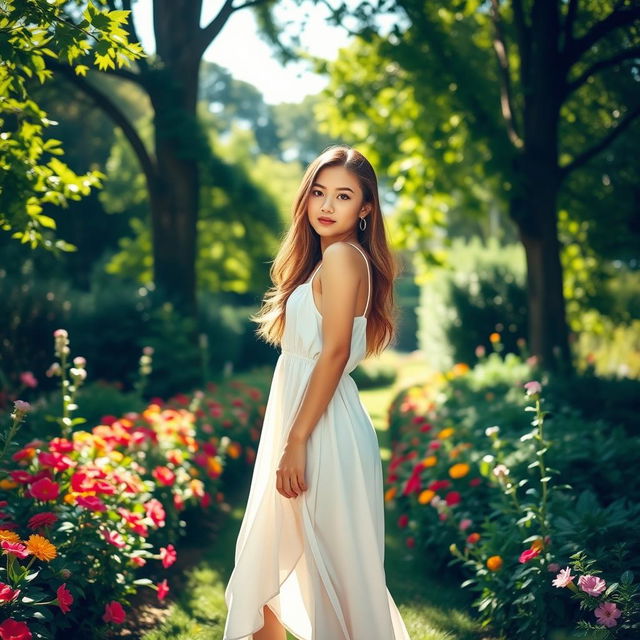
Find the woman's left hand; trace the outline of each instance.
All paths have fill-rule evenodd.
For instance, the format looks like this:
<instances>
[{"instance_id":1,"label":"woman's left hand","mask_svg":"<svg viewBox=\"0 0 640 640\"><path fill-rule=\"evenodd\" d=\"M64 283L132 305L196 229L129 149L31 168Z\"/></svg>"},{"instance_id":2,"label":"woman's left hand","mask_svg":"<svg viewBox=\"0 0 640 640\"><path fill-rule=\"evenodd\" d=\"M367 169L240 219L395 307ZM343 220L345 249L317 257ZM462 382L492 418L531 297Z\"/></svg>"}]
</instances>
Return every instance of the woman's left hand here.
<instances>
[{"instance_id":1,"label":"woman's left hand","mask_svg":"<svg viewBox=\"0 0 640 640\"><path fill-rule=\"evenodd\" d=\"M306 455L306 443L299 441L288 441L281 456L276 474L276 487L279 493L288 498L297 497L301 492L306 491L307 487L305 481Z\"/></svg>"}]
</instances>

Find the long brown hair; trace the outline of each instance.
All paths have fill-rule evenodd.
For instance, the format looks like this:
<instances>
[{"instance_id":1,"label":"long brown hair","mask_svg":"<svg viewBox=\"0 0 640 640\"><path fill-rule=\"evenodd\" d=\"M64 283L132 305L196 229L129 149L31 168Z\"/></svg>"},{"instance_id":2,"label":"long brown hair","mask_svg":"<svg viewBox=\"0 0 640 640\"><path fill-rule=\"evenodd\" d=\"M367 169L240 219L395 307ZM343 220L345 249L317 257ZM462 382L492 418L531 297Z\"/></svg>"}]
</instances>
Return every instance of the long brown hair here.
<instances>
[{"instance_id":1,"label":"long brown hair","mask_svg":"<svg viewBox=\"0 0 640 640\"><path fill-rule=\"evenodd\" d=\"M292 223L284 238L270 269L273 286L266 292L261 309L249 319L260 324L255 333L269 344L280 346L284 329L286 301L296 287L307 281L313 270L322 257L320 238L308 221L307 209L309 194L319 172L326 167L341 166L352 172L358 179L364 195L364 203L371 203L371 210L366 219L366 228L364 232L357 227L358 239L370 257L371 273L371 301L367 323L367 344L366 355L377 355L395 338L397 314L393 291L393 282L399 271L398 263L388 247L384 222L380 206L376 174L370 163L360 152L346 145L335 145L327 148L307 167L292 207Z\"/></svg>"}]
</instances>

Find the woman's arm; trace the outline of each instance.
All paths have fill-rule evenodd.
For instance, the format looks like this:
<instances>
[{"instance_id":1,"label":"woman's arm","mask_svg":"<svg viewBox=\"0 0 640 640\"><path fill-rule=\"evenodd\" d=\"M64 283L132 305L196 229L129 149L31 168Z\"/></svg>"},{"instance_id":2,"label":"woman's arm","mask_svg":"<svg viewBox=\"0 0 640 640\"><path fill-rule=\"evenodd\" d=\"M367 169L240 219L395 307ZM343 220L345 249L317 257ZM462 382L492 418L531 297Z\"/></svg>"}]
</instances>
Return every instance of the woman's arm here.
<instances>
[{"instance_id":1,"label":"woman's arm","mask_svg":"<svg viewBox=\"0 0 640 640\"><path fill-rule=\"evenodd\" d=\"M321 313L323 317L322 326L322 349L311 375L289 433L283 459L289 461L292 467L280 464L277 489L287 497L292 497L305 490L304 477L299 468L303 450L309 437L328 405L336 389L350 355L353 326L353 319L356 314L357 293L361 278L358 261L362 262L362 257L356 254L356 250L345 243L334 243L324 251L322 265L319 273L322 285Z\"/></svg>"}]
</instances>

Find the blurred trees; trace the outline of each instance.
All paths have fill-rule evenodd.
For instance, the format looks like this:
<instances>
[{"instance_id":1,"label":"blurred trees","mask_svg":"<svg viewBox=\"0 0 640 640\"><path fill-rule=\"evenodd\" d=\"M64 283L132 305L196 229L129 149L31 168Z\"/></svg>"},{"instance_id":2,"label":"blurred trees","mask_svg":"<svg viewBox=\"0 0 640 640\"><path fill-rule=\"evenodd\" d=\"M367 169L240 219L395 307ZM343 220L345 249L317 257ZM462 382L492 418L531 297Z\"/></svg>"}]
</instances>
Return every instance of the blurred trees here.
<instances>
[{"instance_id":1,"label":"blurred trees","mask_svg":"<svg viewBox=\"0 0 640 640\"><path fill-rule=\"evenodd\" d=\"M571 205L570 215L592 222L594 241L611 256L613 236L623 234L628 240L616 244L616 251L627 257L638 232L637 171L628 165L633 144L622 134L631 133L640 111L637 101L640 9L634 2L535 1L459 0L446 6L426 0L396 0L375 6L365 3L359 6L362 39L342 53L338 61L328 66L332 80L322 112L329 121L329 133L348 135L395 177L393 187L400 195L405 240L416 247L430 247L435 225L443 224L450 208L482 213L503 198L526 252L530 348L548 369L570 367L558 224L558 205ZM393 11L398 18L386 36L379 35L375 20L383 11ZM603 222L596 214L620 199L625 203ZM584 189L586 173L597 180ZM346 6L336 8L336 18L344 17Z\"/></svg>"}]
</instances>

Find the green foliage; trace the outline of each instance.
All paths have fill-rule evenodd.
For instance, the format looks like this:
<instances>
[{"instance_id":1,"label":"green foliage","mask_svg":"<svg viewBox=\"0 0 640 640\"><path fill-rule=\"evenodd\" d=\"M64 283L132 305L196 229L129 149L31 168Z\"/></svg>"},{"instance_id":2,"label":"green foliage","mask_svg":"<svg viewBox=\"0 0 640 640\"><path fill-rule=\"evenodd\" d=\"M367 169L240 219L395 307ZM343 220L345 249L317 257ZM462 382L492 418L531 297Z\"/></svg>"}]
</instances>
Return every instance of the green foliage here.
<instances>
[{"instance_id":1,"label":"green foliage","mask_svg":"<svg viewBox=\"0 0 640 640\"><path fill-rule=\"evenodd\" d=\"M422 284L420 305L417 311L419 326L419 345L435 368L449 368L455 361L473 365L478 359L477 347L488 352L492 344L489 338L492 333L500 334L500 347L506 352L521 352L523 337L527 335L524 255L522 249L516 245L501 248L495 240L489 240L484 247L476 237L470 242L454 241L447 257L447 266L431 270L429 278Z\"/></svg>"},{"instance_id":2,"label":"green foliage","mask_svg":"<svg viewBox=\"0 0 640 640\"><path fill-rule=\"evenodd\" d=\"M393 384L397 377L397 372L392 366L388 365L361 363L350 374L360 389L368 389L387 386Z\"/></svg>"},{"instance_id":3,"label":"green foliage","mask_svg":"<svg viewBox=\"0 0 640 640\"><path fill-rule=\"evenodd\" d=\"M0 228L33 248L40 246L54 250L74 250L73 246L63 240L55 240L51 231L56 229L55 219L45 213L45 205L64 206L89 194L92 188L100 187L104 174L96 170L79 176L57 157L63 154L60 140L45 137L45 129L54 124L31 96L30 83L36 80L42 84L53 76L48 60L69 65L79 75L86 75L93 54L93 64L101 70L120 67L143 56L140 44L130 42L124 28L129 12L101 10L89 2L77 24L64 15L64 2L50 2L39 0L18 3L7 0L0 11L0 126L3 130L0 143Z\"/></svg>"}]
</instances>

